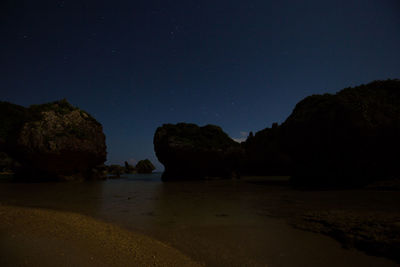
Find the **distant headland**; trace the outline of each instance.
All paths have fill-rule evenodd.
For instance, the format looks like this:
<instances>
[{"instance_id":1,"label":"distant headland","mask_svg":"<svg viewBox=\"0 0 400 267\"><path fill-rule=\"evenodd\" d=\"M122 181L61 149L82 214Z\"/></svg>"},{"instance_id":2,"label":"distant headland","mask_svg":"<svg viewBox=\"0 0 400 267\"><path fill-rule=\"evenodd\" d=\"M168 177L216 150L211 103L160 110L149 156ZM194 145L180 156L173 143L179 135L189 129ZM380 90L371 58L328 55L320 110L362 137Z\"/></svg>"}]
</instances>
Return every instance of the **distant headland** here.
<instances>
[{"instance_id":1,"label":"distant headland","mask_svg":"<svg viewBox=\"0 0 400 267\"><path fill-rule=\"evenodd\" d=\"M254 134L250 133L246 141L239 144L233 140L218 126L208 125L201 127L190 123L165 124L157 129L154 136L154 150L160 162L165 166L163 181L173 180L202 179L215 177L226 178L238 178L243 175L289 175L293 185L327 187L359 186L378 181L399 178L398 166L400 143L400 80L393 80L377 81L351 88L346 88L335 94L313 95L305 98L296 105L291 115L281 125L275 124ZM34 181L38 178L64 180L101 179L110 173L116 177L123 173L151 173L155 168L149 160L140 161L136 166L131 166L126 161L125 166L105 166L107 152L102 125L87 112L73 106L65 100L39 105L33 105L27 108L7 102L0 102L0 171L14 173L15 177Z\"/></svg>"},{"instance_id":2,"label":"distant headland","mask_svg":"<svg viewBox=\"0 0 400 267\"><path fill-rule=\"evenodd\" d=\"M157 129L154 138L154 149L159 160L165 167L163 180L204 178L216 176L234 178L243 175L289 175L293 185L300 186L335 187L353 187L383 180L399 178L398 164L400 147L400 80L375 81L368 84L342 90L335 94L313 95L305 98L296 105L291 115L280 125L274 123L271 128L266 128L254 134L250 132L246 141L239 144L233 141L220 127L211 125L200 127L194 124L180 123L175 125L165 124Z\"/></svg>"}]
</instances>

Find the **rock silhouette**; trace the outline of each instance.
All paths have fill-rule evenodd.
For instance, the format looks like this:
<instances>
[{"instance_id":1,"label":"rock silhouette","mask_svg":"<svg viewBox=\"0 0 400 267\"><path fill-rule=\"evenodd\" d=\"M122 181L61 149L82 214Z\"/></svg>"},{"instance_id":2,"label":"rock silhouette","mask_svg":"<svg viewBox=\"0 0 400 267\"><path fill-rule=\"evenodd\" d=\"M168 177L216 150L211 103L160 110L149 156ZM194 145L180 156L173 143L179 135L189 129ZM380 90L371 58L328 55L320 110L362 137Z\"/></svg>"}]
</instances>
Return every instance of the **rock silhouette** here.
<instances>
[{"instance_id":1,"label":"rock silhouette","mask_svg":"<svg viewBox=\"0 0 400 267\"><path fill-rule=\"evenodd\" d=\"M180 123L175 125L166 124L158 128L154 137L154 146L157 157L166 168L163 176L166 180L176 178L186 179L193 178L202 178L209 176L230 177L234 174L257 175L290 175L292 183L297 186L348 187L364 185L371 182L399 177L400 123L400 80L373 81L372 83L351 88L346 88L335 94L314 95L307 97L298 103L289 117L280 125L274 123L271 128L267 128L249 136L245 142L239 145L232 140L217 126L210 125L202 127L192 124Z\"/></svg>"},{"instance_id":2,"label":"rock silhouette","mask_svg":"<svg viewBox=\"0 0 400 267\"><path fill-rule=\"evenodd\" d=\"M136 172L136 170L134 166L130 164L126 161L124 163L125 170L123 171L128 174L131 174Z\"/></svg>"},{"instance_id":3,"label":"rock silhouette","mask_svg":"<svg viewBox=\"0 0 400 267\"><path fill-rule=\"evenodd\" d=\"M234 173L238 171L240 150L240 145L231 139L220 127L212 125L208 125L201 127L194 124L182 123L176 124L165 124L157 129L154 138L154 146L156 155L165 168L162 178L163 180L186 179L200 179L208 177L231 177Z\"/></svg>"},{"instance_id":4,"label":"rock silhouette","mask_svg":"<svg viewBox=\"0 0 400 267\"><path fill-rule=\"evenodd\" d=\"M137 163L135 167L138 173L151 173L155 170L155 166L152 164L150 160L146 159L145 160L141 160Z\"/></svg>"},{"instance_id":5,"label":"rock silhouette","mask_svg":"<svg viewBox=\"0 0 400 267\"><path fill-rule=\"evenodd\" d=\"M313 95L306 98L298 103L292 113L282 125L265 129L255 134L254 138L249 138L245 144L246 150L245 171L256 171L265 175L276 174L290 174L294 185L321 186L357 186L381 179L390 179L399 175L398 163L399 157L396 151L399 151L400 143L400 80L387 80L374 82L352 88L346 88L335 94ZM252 168L251 164L257 162L263 166L262 171Z\"/></svg>"},{"instance_id":6,"label":"rock silhouette","mask_svg":"<svg viewBox=\"0 0 400 267\"><path fill-rule=\"evenodd\" d=\"M1 121L1 150L9 155L21 164L21 168L15 171L17 176L32 180L49 178L50 179L70 180L92 178L96 172L95 167L103 164L106 159L106 151L105 138L101 125L94 118L84 111L74 107L65 100L61 100L47 104L33 105L27 108L8 103L2 102L0 108L5 114L6 119Z\"/></svg>"}]
</instances>

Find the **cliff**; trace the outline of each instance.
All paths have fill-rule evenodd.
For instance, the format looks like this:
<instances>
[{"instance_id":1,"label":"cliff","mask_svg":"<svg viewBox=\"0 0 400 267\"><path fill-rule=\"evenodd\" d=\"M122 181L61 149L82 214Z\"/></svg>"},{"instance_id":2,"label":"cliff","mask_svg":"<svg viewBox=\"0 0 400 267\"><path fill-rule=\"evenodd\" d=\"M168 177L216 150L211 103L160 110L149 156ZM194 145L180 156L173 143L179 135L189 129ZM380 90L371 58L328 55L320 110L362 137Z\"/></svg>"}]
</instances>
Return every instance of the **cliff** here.
<instances>
[{"instance_id":1,"label":"cliff","mask_svg":"<svg viewBox=\"0 0 400 267\"><path fill-rule=\"evenodd\" d=\"M237 173L240 150L240 145L231 139L220 127L212 125L208 125L201 127L194 124L180 123L175 125L171 124L165 124L157 129L154 138L154 148L159 161L164 165L165 170L162 176L163 180L184 179L200 179L208 177L231 177Z\"/></svg>"},{"instance_id":2,"label":"cliff","mask_svg":"<svg viewBox=\"0 0 400 267\"><path fill-rule=\"evenodd\" d=\"M17 176L28 180L47 179L73 180L77 179L94 178L96 166L103 164L106 159L106 151L105 138L101 124L86 112L74 107L65 100L62 100L42 105L33 105L28 108L2 102L0 106L0 110L5 110L7 119L0 122L1 126L0 138L4 141L1 150L20 163L21 167L15 170Z\"/></svg>"},{"instance_id":3,"label":"cliff","mask_svg":"<svg viewBox=\"0 0 400 267\"><path fill-rule=\"evenodd\" d=\"M157 157L165 167L164 179L181 178L179 179L202 178L210 176L227 177L241 175L290 175L292 183L299 186L338 187L350 187L364 185L372 182L399 177L400 173L398 166L400 146L400 80L373 81L372 83L351 88L346 88L335 94L314 95L307 97L298 103L289 117L279 126L276 122L270 127L250 135L246 141L240 145L236 143L217 126L209 125L202 127L192 124L166 124L158 128L154 137L154 146Z\"/></svg>"},{"instance_id":4,"label":"cliff","mask_svg":"<svg viewBox=\"0 0 400 267\"><path fill-rule=\"evenodd\" d=\"M282 125L260 131L246 141L246 158L250 163L255 157L258 161L265 162L263 175L272 174L291 174L293 183L297 185L340 186L356 186L383 179L390 179L399 175L398 163L399 157L397 153L400 147L400 80L387 80L385 81L375 81L368 84L342 90L335 94L313 95L306 98L298 103L291 114ZM247 170L251 169L247 163Z\"/></svg>"}]
</instances>

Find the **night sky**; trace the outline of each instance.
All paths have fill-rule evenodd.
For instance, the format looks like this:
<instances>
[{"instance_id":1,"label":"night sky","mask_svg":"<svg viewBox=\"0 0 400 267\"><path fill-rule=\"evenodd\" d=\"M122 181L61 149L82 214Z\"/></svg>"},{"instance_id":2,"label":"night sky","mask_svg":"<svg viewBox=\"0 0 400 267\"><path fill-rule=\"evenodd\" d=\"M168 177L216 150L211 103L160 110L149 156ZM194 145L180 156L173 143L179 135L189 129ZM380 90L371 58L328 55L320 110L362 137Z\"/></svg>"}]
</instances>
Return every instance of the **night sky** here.
<instances>
[{"instance_id":1,"label":"night sky","mask_svg":"<svg viewBox=\"0 0 400 267\"><path fill-rule=\"evenodd\" d=\"M251 131L258 131L276 122L282 123L293 109L296 103L309 94L335 92L345 87L358 85L375 79L400 78L400 0L269 1L265 0L193 1L102 1L98 0L64 1L2 1L0 6L0 99L26 106L66 98L71 103L89 112L103 125L108 147L108 164L150 158L161 171L163 166L156 161L152 142L155 129L165 123L192 122L200 125L211 124L219 125L233 138L242 139Z\"/></svg>"}]
</instances>

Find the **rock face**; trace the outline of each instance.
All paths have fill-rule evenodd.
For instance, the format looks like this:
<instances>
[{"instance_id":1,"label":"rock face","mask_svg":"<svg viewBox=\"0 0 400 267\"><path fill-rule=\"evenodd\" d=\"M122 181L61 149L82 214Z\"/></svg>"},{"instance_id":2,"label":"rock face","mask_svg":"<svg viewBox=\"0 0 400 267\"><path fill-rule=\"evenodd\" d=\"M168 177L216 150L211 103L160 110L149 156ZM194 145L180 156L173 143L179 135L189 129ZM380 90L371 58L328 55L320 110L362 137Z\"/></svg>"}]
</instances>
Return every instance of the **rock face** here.
<instances>
[{"instance_id":1,"label":"rock face","mask_svg":"<svg viewBox=\"0 0 400 267\"><path fill-rule=\"evenodd\" d=\"M98 122L86 112L72 106L65 100L55 102L41 105L34 105L26 109L22 107L17 107L22 111L19 117L15 116L10 119L14 127L4 126L2 127L8 130L3 135L6 140L8 145L4 149L20 162L22 167L18 175L25 178L47 177L65 180L86 178L92 176L95 167L104 163L106 159L106 152L105 137L103 133L101 124Z\"/></svg>"},{"instance_id":2,"label":"rock face","mask_svg":"<svg viewBox=\"0 0 400 267\"><path fill-rule=\"evenodd\" d=\"M155 166L152 164L150 160L146 159L145 160L141 160L137 163L136 167L135 167L138 173L142 173L143 174L147 173L151 173L155 170Z\"/></svg>"},{"instance_id":3,"label":"rock face","mask_svg":"<svg viewBox=\"0 0 400 267\"><path fill-rule=\"evenodd\" d=\"M136 170L134 166L130 164L126 161L124 163L125 171L124 169L125 173L129 174L132 174L136 172Z\"/></svg>"},{"instance_id":4,"label":"rock face","mask_svg":"<svg viewBox=\"0 0 400 267\"><path fill-rule=\"evenodd\" d=\"M240 145L231 139L220 127L212 125L208 125L201 127L194 124L179 123L175 125L171 124L165 124L157 129L154 138L154 148L159 161L164 165L165 170L162 176L163 180L186 179L201 179L207 177L230 177L238 172L240 154L241 152Z\"/></svg>"},{"instance_id":5,"label":"rock face","mask_svg":"<svg viewBox=\"0 0 400 267\"><path fill-rule=\"evenodd\" d=\"M388 80L375 82L353 88L347 88L333 95L329 94L309 96L297 104L292 113L282 125L266 129L255 134L254 138L250 138L245 142L246 152L246 159L250 162L257 160L265 163L264 175L269 174L291 174L293 182L298 185L349 186L364 184L372 181L399 176L400 172L398 167L400 143L400 80Z\"/></svg>"},{"instance_id":6,"label":"rock face","mask_svg":"<svg viewBox=\"0 0 400 267\"><path fill-rule=\"evenodd\" d=\"M0 173L8 173L18 169L20 166L21 165L6 153L0 151Z\"/></svg>"},{"instance_id":7,"label":"rock face","mask_svg":"<svg viewBox=\"0 0 400 267\"><path fill-rule=\"evenodd\" d=\"M275 123L271 127L250 135L244 144L238 145L232 140L217 126L199 127L193 124L164 125L157 129L154 139L154 144L157 157L165 165L164 179L180 178L184 179L211 176L228 177L233 173L252 175L291 175L293 184L297 185L330 187L335 186L360 186L371 182L400 177L399 161L400 141L400 80L378 81L352 88L347 88L335 94L312 95L299 102L291 114L281 126Z\"/></svg>"},{"instance_id":8,"label":"rock face","mask_svg":"<svg viewBox=\"0 0 400 267\"><path fill-rule=\"evenodd\" d=\"M113 164L109 166L107 166L107 174L112 175L112 178L120 178L121 174L127 173L126 172L126 168L117 164Z\"/></svg>"},{"instance_id":9,"label":"rock face","mask_svg":"<svg viewBox=\"0 0 400 267\"><path fill-rule=\"evenodd\" d=\"M242 164L241 173L249 175L290 175L292 171L292 164L291 159L287 152L283 149L282 142L283 141L281 136L282 132L277 123L274 123L271 128L267 128L258 132L254 136L251 132L246 141L243 145L246 151L245 155L242 159Z\"/></svg>"}]
</instances>

